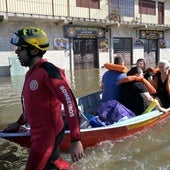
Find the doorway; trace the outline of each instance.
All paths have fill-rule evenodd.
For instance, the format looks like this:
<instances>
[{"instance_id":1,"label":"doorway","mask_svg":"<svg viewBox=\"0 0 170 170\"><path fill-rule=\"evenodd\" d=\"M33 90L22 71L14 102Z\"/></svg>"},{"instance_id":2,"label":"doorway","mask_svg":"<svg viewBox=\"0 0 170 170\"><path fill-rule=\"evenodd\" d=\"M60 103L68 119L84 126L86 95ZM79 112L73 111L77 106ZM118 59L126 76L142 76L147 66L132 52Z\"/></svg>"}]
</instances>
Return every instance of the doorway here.
<instances>
[{"instance_id":1,"label":"doorway","mask_svg":"<svg viewBox=\"0 0 170 170\"><path fill-rule=\"evenodd\" d=\"M145 39L144 50L144 58L146 63L146 67L155 67L156 65L157 62L158 64L159 56L159 52L158 43L158 39Z\"/></svg>"},{"instance_id":2,"label":"doorway","mask_svg":"<svg viewBox=\"0 0 170 170\"><path fill-rule=\"evenodd\" d=\"M99 66L99 64L97 52L97 39L86 39L84 38L80 39L77 38L73 39L73 44L74 60L74 68L77 69L81 69L94 68L98 68Z\"/></svg>"}]
</instances>

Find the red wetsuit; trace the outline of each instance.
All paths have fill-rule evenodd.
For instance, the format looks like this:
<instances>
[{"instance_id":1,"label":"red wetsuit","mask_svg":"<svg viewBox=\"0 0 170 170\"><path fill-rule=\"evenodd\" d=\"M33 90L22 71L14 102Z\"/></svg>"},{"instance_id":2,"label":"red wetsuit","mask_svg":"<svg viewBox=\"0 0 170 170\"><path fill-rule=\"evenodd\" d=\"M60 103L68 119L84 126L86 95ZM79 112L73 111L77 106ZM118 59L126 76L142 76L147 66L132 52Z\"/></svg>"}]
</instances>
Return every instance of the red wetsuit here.
<instances>
[{"instance_id":1,"label":"red wetsuit","mask_svg":"<svg viewBox=\"0 0 170 170\"><path fill-rule=\"evenodd\" d=\"M62 119L61 108L61 104L63 104L66 115L69 122L69 128L71 132L71 142L75 141L80 140L80 135L78 115L78 111L76 102L71 90L67 82L63 71L52 64L43 59L41 59L34 67L27 72L24 85L22 94L23 96L24 105L27 121L30 125L31 129L31 147L27 164L26 169L29 170L43 170L53 151L57 135L63 130L64 124Z\"/></svg>"}]
</instances>

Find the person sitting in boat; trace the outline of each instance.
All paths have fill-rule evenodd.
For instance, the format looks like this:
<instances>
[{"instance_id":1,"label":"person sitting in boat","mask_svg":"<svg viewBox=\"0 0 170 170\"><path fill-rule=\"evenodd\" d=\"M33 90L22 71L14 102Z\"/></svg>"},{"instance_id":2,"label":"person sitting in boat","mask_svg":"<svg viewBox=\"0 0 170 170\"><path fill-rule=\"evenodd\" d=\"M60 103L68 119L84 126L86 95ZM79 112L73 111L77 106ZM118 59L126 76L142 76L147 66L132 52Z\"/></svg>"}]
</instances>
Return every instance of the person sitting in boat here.
<instances>
[{"instance_id":1,"label":"person sitting in boat","mask_svg":"<svg viewBox=\"0 0 170 170\"><path fill-rule=\"evenodd\" d=\"M146 79L150 82L152 81L155 74L155 69L152 67L148 67L145 72L144 77Z\"/></svg>"},{"instance_id":2,"label":"person sitting in boat","mask_svg":"<svg viewBox=\"0 0 170 170\"><path fill-rule=\"evenodd\" d=\"M170 63L166 60L162 60L158 62L158 66L159 68L153 79L153 81L151 81L151 83L155 88L157 91L156 95L155 96L159 99L162 106L162 107L169 108L170 106Z\"/></svg>"},{"instance_id":3,"label":"person sitting in boat","mask_svg":"<svg viewBox=\"0 0 170 170\"><path fill-rule=\"evenodd\" d=\"M15 32L10 42L17 47L15 52L22 66L29 67L29 69L26 75L22 93L23 108L24 114L27 116L23 116L13 125L18 125L24 122L25 117L29 125L30 125L31 141L31 146L28 159L26 166L26 170L35 170L52 169L56 168L61 169L70 169L69 163L64 160L60 158L59 150L59 146L64 136L64 123L62 119L61 106L63 104L67 119L69 124L71 144L70 145L70 150L73 161L77 161L83 157L83 147L81 141L80 129L78 117L78 107L74 96L70 88L65 76L64 72L61 68L57 67L42 57L46 52L49 46L48 38L46 34L42 29L35 27L30 27L28 28L24 28ZM11 131L12 125L4 130L7 131Z\"/></svg>"},{"instance_id":4,"label":"person sitting in boat","mask_svg":"<svg viewBox=\"0 0 170 170\"><path fill-rule=\"evenodd\" d=\"M119 84L119 80L122 78L126 77L126 74L128 70L124 65L124 61L122 57L118 56L114 58L114 64L110 63L105 63L104 67L109 70L105 72L102 78L102 83L101 87L103 91L102 96L102 102L106 102L110 100L119 100L121 91L121 88Z\"/></svg>"},{"instance_id":5,"label":"person sitting in boat","mask_svg":"<svg viewBox=\"0 0 170 170\"><path fill-rule=\"evenodd\" d=\"M136 65L136 66L141 68L143 70L143 74L145 72L146 68L146 64L144 59L143 58L139 58L138 60L137 58Z\"/></svg>"},{"instance_id":6,"label":"person sitting in boat","mask_svg":"<svg viewBox=\"0 0 170 170\"><path fill-rule=\"evenodd\" d=\"M136 66L141 68L143 70L144 78L148 80L148 81L152 81L154 74L153 70L155 70L151 67L150 67L146 69L146 64L144 59L143 58L139 58L136 62Z\"/></svg>"},{"instance_id":7,"label":"person sitting in boat","mask_svg":"<svg viewBox=\"0 0 170 170\"><path fill-rule=\"evenodd\" d=\"M144 112L152 101L154 101L154 99L151 95L155 94L156 92L156 91L152 85L147 80L143 78L143 70L139 67L132 67L130 71L128 71L127 76L127 77L122 79L119 81L122 86L122 91L120 99L120 102L135 113L137 115L144 113ZM156 105L159 111L166 112L169 110L160 106L159 102L157 102Z\"/></svg>"}]
</instances>

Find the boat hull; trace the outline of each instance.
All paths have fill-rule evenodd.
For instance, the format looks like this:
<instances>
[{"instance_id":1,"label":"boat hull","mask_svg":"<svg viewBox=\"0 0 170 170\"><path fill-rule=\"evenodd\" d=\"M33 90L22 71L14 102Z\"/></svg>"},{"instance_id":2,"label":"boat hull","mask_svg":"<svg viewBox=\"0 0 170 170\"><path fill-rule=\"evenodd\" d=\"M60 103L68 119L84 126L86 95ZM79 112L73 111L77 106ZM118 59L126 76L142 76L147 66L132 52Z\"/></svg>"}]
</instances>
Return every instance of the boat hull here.
<instances>
[{"instance_id":1,"label":"boat hull","mask_svg":"<svg viewBox=\"0 0 170 170\"><path fill-rule=\"evenodd\" d=\"M83 145L84 148L90 147L94 146L103 141L110 140L116 140L124 138L135 134L145 130L157 124L170 117L170 112L165 113L161 113L157 111L153 111L155 112L148 113L144 115L137 116L133 118L120 122L114 124L110 126L97 128L81 129L81 141ZM24 132L23 127L21 131L22 132L14 133L4 133L0 132L0 137L11 141L19 144L22 146L26 147L30 147L30 135L28 129ZM60 150L66 152L68 152L70 147L70 132L66 131L63 139L61 144L60 145Z\"/></svg>"},{"instance_id":2,"label":"boat hull","mask_svg":"<svg viewBox=\"0 0 170 170\"><path fill-rule=\"evenodd\" d=\"M103 141L110 140L114 141L115 140L122 139L126 137L131 136L137 133L141 132L150 128L164 120L169 117L170 117L170 112L168 112L163 114L162 114L144 121L138 122L137 123L119 126L111 126L99 128L95 128L88 130L81 130L81 141L83 145L84 148L94 146ZM64 151L69 151L70 143L70 138L69 133L66 132L65 136L60 146L60 149Z\"/></svg>"}]
</instances>

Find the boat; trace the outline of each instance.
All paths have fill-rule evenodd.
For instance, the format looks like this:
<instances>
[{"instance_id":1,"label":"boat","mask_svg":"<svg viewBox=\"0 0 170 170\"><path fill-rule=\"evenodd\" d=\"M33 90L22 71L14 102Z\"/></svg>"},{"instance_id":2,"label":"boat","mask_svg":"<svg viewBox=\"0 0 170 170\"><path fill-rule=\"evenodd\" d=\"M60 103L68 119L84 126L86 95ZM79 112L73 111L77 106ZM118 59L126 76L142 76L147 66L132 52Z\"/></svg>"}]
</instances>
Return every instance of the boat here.
<instances>
[{"instance_id":1,"label":"boat","mask_svg":"<svg viewBox=\"0 0 170 170\"><path fill-rule=\"evenodd\" d=\"M155 110L148 113L137 116L124 120L120 121L108 126L102 127L97 127L93 128L91 127L83 129L80 129L81 135L81 141L83 145L84 148L91 147L96 145L103 141L110 140L114 141L117 140L134 135L138 133L146 130L161 122L170 117L170 111L165 113ZM84 113L88 112L88 114L95 115L93 116L97 115L97 110L101 103L102 91L98 91L84 96L77 99L78 106ZM0 137L19 144L22 146L26 147L30 147L30 137L29 128L25 125L20 127L19 131L14 133L6 133L0 132ZM66 152L68 152L70 147L70 131L66 129L64 137L61 144L60 145L60 150Z\"/></svg>"}]
</instances>

